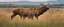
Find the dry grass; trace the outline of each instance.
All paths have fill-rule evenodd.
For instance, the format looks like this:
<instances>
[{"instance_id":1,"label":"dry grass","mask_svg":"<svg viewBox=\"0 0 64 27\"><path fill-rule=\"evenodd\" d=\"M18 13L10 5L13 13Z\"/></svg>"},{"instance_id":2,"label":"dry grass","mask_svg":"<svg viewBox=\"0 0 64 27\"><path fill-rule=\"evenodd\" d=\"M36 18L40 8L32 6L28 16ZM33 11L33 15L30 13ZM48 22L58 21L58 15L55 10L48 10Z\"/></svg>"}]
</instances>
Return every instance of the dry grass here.
<instances>
[{"instance_id":1,"label":"dry grass","mask_svg":"<svg viewBox=\"0 0 64 27\"><path fill-rule=\"evenodd\" d=\"M18 27L64 27L63 25L64 25L64 8L51 8L46 12L40 16L40 15L38 20L34 17L34 20L30 20L26 18L25 20L23 20L18 15L12 21L10 17L12 15L12 12L11 11L13 10L13 8L0 8L0 26L2 24L2 27L4 27L4 26L6 27L9 27L10 26L10 27L17 27L18 26ZM9 26L7 26L8 24ZM23 26L21 26L22 24ZM5 23L3 24L3 23ZM16 25L18 25L16 26ZM6 26L5 25L6 25Z\"/></svg>"}]
</instances>

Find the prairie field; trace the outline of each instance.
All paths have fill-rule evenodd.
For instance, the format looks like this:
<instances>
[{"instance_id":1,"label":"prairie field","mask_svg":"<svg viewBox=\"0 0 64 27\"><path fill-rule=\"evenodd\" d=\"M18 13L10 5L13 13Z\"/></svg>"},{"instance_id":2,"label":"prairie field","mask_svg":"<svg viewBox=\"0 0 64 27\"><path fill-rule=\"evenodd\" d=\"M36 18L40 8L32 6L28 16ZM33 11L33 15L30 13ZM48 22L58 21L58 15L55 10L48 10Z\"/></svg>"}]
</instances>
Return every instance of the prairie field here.
<instances>
[{"instance_id":1,"label":"prairie field","mask_svg":"<svg viewBox=\"0 0 64 27\"><path fill-rule=\"evenodd\" d=\"M26 18L25 20L21 19L19 15L15 16L12 21L11 18L12 13L13 15L12 11L14 8L0 8L0 27L64 27L64 8L51 8L43 14L38 17L38 21L34 16L34 19L33 20Z\"/></svg>"}]
</instances>

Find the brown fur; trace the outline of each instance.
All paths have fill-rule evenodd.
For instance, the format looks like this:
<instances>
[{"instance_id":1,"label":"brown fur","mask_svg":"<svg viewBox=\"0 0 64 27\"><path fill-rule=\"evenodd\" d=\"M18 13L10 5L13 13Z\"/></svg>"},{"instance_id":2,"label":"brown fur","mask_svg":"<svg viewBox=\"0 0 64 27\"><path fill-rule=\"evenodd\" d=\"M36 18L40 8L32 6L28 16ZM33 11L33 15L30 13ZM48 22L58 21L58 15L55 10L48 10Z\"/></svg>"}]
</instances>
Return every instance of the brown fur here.
<instances>
[{"instance_id":1,"label":"brown fur","mask_svg":"<svg viewBox=\"0 0 64 27\"><path fill-rule=\"evenodd\" d=\"M15 18L13 17L17 15L19 15L22 19L22 16L24 20L26 17L33 19L33 15L34 16L38 19L38 15L39 17L41 15L49 9L47 6L44 6L40 8L17 8L12 11L13 12L13 16L12 14L11 19Z\"/></svg>"}]
</instances>

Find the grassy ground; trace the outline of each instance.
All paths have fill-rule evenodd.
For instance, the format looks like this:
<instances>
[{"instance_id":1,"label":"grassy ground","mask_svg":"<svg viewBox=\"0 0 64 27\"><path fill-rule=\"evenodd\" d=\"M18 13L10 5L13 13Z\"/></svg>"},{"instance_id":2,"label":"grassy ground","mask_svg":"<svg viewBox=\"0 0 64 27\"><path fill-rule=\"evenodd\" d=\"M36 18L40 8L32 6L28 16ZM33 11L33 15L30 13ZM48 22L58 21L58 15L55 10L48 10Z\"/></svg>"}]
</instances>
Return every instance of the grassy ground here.
<instances>
[{"instance_id":1,"label":"grassy ground","mask_svg":"<svg viewBox=\"0 0 64 27\"><path fill-rule=\"evenodd\" d=\"M46 12L40 16L39 17L38 21L34 16L34 20L30 20L32 19L29 20L27 17L25 20L22 19L17 15L12 21L10 17L12 14L12 12L11 12L13 8L0 8L0 27L64 27L64 8L51 8Z\"/></svg>"}]
</instances>

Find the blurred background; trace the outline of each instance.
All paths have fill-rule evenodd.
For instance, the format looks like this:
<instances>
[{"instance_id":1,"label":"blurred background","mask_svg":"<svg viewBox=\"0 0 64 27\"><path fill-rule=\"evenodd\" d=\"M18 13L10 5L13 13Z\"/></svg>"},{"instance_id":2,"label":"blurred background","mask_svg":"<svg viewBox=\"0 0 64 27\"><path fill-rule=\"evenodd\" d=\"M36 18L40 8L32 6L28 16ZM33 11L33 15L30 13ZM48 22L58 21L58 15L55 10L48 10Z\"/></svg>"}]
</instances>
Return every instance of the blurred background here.
<instances>
[{"instance_id":1,"label":"blurred background","mask_svg":"<svg viewBox=\"0 0 64 27\"><path fill-rule=\"evenodd\" d=\"M0 0L0 27L64 27L64 0ZM45 4L45 6L48 2L49 4L48 8L49 6L50 9L43 14L38 17L38 21L34 16L34 19L32 21L30 18L30 21L27 17L25 20L21 19L19 15L15 16L13 20L11 20L11 15L13 14L12 11L14 8L40 8L40 4Z\"/></svg>"}]
</instances>

